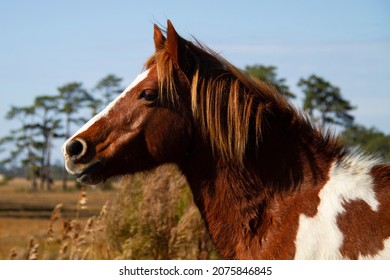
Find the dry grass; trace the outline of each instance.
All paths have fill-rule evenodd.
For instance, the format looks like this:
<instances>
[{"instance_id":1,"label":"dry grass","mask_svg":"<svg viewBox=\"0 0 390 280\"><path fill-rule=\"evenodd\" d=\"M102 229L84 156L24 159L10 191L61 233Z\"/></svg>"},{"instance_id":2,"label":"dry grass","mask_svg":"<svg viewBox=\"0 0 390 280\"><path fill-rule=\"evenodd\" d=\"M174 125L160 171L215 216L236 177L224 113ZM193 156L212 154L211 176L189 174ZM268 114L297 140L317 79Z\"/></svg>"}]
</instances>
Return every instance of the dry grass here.
<instances>
[{"instance_id":1,"label":"dry grass","mask_svg":"<svg viewBox=\"0 0 390 280\"><path fill-rule=\"evenodd\" d=\"M24 179L16 178L0 186L0 259L16 258L21 259L37 258L44 259L56 259L60 257L59 252L61 244L60 239L67 223L72 222L73 229L82 227L87 224L90 217L98 216L104 204L115 196L115 191L104 191L96 190L88 192L88 201L86 195L86 190L79 190L74 186L70 186L69 190L64 193L61 189L61 182L55 182L53 190L49 192L45 191L31 191L28 182ZM74 225L76 220L78 225Z\"/></svg>"},{"instance_id":2,"label":"dry grass","mask_svg":"<svg viewBox=\"0 0 390 280\"><path fill-rule=\"evenodd\" d=\"M104 240L105 217L107 207L103 207L99 215L91 217L87 219L80 219L76 218L72 219L63 217L61 213L62 204L58 204L55 208L49 221L22 219L13 219L13 227L7 229L8 232L19 229L21 224L23 224L24 232L20 232L18 236L8 234L8 240L1 247L1 259L58 259L62 260L93 259L111 259L112 257L108 244ZM1 240L6 240L5 235L1 235ZM32 225L31 229L26 225Z\"/></svg>"},{"instance_id":3,"label":"dry grass","mask_svg":"<svg viewBox=\"0 0 390 280\"><path fill-rule=\"evenodd\" d=\"M115 244L115 249L121 252L120 258L129 259L213 259L218 257L214 249L198 210L194 205L192 195L185 179L174 166L164 165L147 174L134 176L123 180L124 188L114 201L108 215L107 236L111 243Z\"/></svg>"},{"instance_id":4,"label":"dry grass","mask_svg":"<svg viewBox=\"0 0 390 280\"><path fill-rule=\"evenodd\" d=\"M55 186L52 191L31 191L26 179L16 178L11 180L5 185L0 185L0 217L46 218L46 219L50 217L52 211L57 204L62 204L64 215L73 217L77 210L78 205L77 202L79 200L80 190L75 188L75 186L71 186L67 192L62 192L60 182L55 182ZM115 195L115 191L102 191L98 190L93 191L89 191L89 200L88 207L82 214L87 217L98 214L101 208L107 200L111 200Z\"/></svg>"},{"instance_id":5,"label":"dry grass","mask_svg":"<svg viewBox=\"0 0 390 280\"><path fill-rule=\"evenodd\" d=\"M10 185L0 188L1 195L0 202L13 203L27 203L50 207L50 212L46 219L28 219L0 218L0 259L211 259L218 258L203 223L198 210L194 205L191 193L184 178L174 166L163 166L147 174L140 174L122 179L115 188L120 190L116 192L91 192L84 189L76 191L63 192L56 190L49 192L30 192L18 185ZM98 209L100 211L91 211L91 208ZM103 204L109 198L110 202Z\"/></svg>"},{"instance_id":6,"label":"dry grass","mask_svg":"<svg viewBox=\"0 0 390 280\"><path fill-rule=\"evenodd\" d=\"M47 231L48 221L41 219L10 218L0 218L0 259L9 259L11 254L11 250L16 251L17 255L22 255L24 251L24 248L26 248L30 239L39 240L43 240Z\"/></svg>"}]
</instances>

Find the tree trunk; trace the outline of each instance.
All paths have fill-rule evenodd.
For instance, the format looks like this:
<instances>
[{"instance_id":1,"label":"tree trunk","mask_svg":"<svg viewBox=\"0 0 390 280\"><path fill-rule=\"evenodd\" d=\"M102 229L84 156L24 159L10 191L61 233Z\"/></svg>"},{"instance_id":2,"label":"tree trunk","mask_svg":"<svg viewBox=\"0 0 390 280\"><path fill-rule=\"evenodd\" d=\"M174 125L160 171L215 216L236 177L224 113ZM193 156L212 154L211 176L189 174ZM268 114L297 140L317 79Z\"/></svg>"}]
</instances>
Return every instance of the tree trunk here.
<instances>
[{"instance_id":1,"label":"tree trunk","mask_svg":"<svg viewBox=\"0 0 390 280\"><path fill-rule=\"evenodd\" d=\"M42 155L42 157L40 161L39 172L39 188L42 192L44 189L45 181L44 177L45 179L45 147L43 147L41 157Z\"/></svg>"},{"instance_id":2,"label":"tree trunk","mask_svg":"<svg viewBox=\"0 0 390 280\"><path fill-rule=\"evenodd\" d=\"M35 170L35 166L31 163L30 162L28 169L30 173L31 187L32 190L35 191L37 190L36 173Z\"/></svg>"},{"instance_id":3,"label":"tree trunk","mask_svg":"<svg viewBox=\"0 0 390 280\"><path fill-rule=\"evenodd\" d=\"M52 183L51 172L51 142L53 131L53 127L50 131L46 144L47 145L46 150L47 148L46 163L46 167L45 165L46 172L45 177L46 175L46 187L49 192L52 188Z\"/></svg>"}]
</instances>

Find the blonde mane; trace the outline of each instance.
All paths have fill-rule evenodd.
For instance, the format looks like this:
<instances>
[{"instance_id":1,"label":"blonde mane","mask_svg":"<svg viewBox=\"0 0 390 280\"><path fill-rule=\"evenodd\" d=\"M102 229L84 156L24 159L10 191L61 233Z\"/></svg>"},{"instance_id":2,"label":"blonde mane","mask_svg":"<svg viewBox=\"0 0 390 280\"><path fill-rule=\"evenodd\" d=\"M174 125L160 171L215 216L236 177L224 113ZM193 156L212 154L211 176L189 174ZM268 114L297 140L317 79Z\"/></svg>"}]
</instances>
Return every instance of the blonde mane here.
<instances>
[{"instance_id":1,"label":"blonde mane","mask_svg":"<svg viewBox=\"0 0 390 280\"><path fill-rule=\"evenodd\" d=\"M234 161L241 167L243 164L251 133L253 133L255 138L253 142L257 148L262 138L262 130L265 125L263 121L265 114L273 112L290 112L295 111L283 95L276 91L274 87L265 81L261 81L240 70L228 62L216 53L197 42L196 44L186 41L186 53L191 56L191 69L186 73L178 68L170 58L169 52L162 50L158 51L146 62L146 68L156 65L157 69L161 102L172 105L177 104L182 95L178 93L179 88L178 83L184 83L190 90L190 98L193 117L198 121L205 137L209 139L214 153L218 152L224 160Z\"/></svg>"}]
</instances>

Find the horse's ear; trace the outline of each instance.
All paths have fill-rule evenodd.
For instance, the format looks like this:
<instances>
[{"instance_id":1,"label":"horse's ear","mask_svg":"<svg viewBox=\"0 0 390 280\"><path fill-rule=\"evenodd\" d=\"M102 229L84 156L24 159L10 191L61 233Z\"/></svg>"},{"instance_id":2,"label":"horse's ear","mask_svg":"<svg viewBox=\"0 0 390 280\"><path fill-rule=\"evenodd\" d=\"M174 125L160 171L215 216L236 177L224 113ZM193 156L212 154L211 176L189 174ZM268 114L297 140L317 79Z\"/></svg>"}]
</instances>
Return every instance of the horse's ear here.
<instances>
[{"instance_id":1,"label":"horse's ear","mask_svg":"<svg viewBox=\"0 0 390 280\"><path fill-rule=\"evenodd\" d=\"M188 42L184 39L178 35L172 24L169 19L167 22L167 38L165 44L166 51L168 52L172 61L186 74L190 73L193 66L193 60L190 55L188 51Z\"/></svg>"},{"instance_id":2,"label":"horse's ear","mask_svg":"<svg viewBox=\"0 0 390 280\"><path fill-rule=\"evenodd\" d=\"M154 25L154 37L155 49L156 51L160 50L164 48L164 42L165 44L166 39L163 34L159 27L155 24Z\"/></svg>"},{"instance_id":3,"label":"horse's ear","mask_svg":"<svg viewBox=\"0 0 390 280\"><path fill-rule=\"evenodd\" d=\"M175 63L180 66L179 55L179 45L180 39L178 34L174 28L170 20L168 20L167 23L167 34L166 49L174 63Z\"/></svg>"}]
</instances>

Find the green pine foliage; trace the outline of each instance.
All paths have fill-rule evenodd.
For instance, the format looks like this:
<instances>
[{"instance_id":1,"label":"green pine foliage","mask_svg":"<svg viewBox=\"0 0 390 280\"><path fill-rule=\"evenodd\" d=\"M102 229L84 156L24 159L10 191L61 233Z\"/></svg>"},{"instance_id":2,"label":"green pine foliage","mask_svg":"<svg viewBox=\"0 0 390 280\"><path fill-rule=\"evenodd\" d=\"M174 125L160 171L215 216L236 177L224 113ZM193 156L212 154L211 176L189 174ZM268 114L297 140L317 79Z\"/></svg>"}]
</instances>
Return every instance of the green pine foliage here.
<instances>
[{"instance_id":1,"label":"green pine foliage","mask_svg":"<svg viewBox=\"0 0 390 280\"><path fill-rule=\"evenodd\" d=\"M382 158L389 163L390 159L390 135L387 135L377 129L373 127L367 128L361 125L355 125L350 128L345 130L341 133L341 137L345 144L351 147L357 147L367 152L367 153L375 155Z\"/></svg>"}]
</instances>

